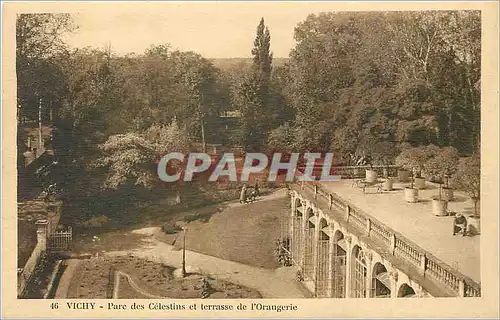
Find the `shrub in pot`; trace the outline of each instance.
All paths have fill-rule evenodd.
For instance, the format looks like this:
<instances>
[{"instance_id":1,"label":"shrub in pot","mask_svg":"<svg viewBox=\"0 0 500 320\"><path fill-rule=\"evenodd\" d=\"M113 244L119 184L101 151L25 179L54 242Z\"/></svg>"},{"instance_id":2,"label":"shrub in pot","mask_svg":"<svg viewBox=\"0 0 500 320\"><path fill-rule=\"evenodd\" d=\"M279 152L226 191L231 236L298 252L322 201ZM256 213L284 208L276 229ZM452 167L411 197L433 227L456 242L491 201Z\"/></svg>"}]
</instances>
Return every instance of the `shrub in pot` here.
<instances>
[{"instance_id":1,"label":"shrub in pot","mask_svg":"<svg viewBox=\"0 0 500 320\"><path fill-rule=\"evenodd\" d=\"M367 182L373 183L377 181L378 175L376 171L371 168L370 169L366 169L366 178L365 178Z\"/></svg>"},{"instance_id":2,"label":"shrub in pot","mask_svg":"<svg viewBox=\"0 0 500 320\"><path fill-rule=\"evenodd\" d=\"M473 212L472 216L468 217L468 223L474 227L476 233L480 233L480 214L478 208L480 197L480 156L477 152L473 156L461 159L459 163L458 167L451 180L458 190L465 191L470 197L473 203Z\"/></svg>"},{"instance_id":3,"label":"shrub in pot","mask_svg":"<svg viewBox=\"0 0 500 320\"><path fill-rule=\"evenodd\" d=\"M398 172L398 178L399 182L408 182L409 178L409 171L404 169L399 169Z\"/></svg>"},{"instance_id":4,"label":"shrub in pot","mask_svg":"<svg viewBox=\"0 0 500 320\"><path fill-rule=\"evenodd\" d=\"M412 187L406 187L405 190L405 200L410 203L414 203L418 202L418 189L416 189Z\"/></svg>"},{"instance_id":5,"label":"shrub in pot","mask_svg":"<svg viewBox=\"0 0 500 320\"><path fill-rule=\"evenodd\" d=\"M426 165L426 172L434 177L435 181L439 184L439 198L448 201L453 201L453 190L449 186L449 178L457 171L459 160L459 155L457 150L453 147L444 147L439 150L434 157L429 159Z\"/></svg>"},{"instance_id":6,"label":"shrub in pot","mask_svg":"<svg viewBox=\"0 0 500 320\"><path fill-rule=\"evenodd\" d=\"M377 141L371 144L371 152L374 162L378 164L383 166L383 176L386 180L390 178L389 170L390 166L394 163L394 160L397 154L396 153L397 149L393 142L383 141ZM386 181L385 183L388 188L390 186L389 190L392 190L392 178L390 182Z\"/></svg>"},{"instance_id":7,"label":"shrub in pot","mask_svg":"<svg viewBox=\"0 0 500 320\"><path fill-rule=\"evenodd\" d=\"M448 201L447 201L441 198L443 197L438 196L432 198L432 210L434 215L439 216L446 216L447 214L447 209Z\"/></svg>"},{"instance_id":8,"label":"shrub in pot","mask_svg":"<svg viewBox=\"0 0 500 320\"><path fill-rule=\"evenodd\" d=\"M435 145L429 145L428 146L412 147L408 147L402 150L400 154L396 158L396 164L400 167L411 172L412 172L412 176L411 183L409 189L421 189L425 188L425 181L422 177L422 173L428 160L433 157L436 153L438 149Z\"/></svg>"},{"instance_id":9,"label":"shrub in pot","mask_svg":"<svg viewBox=\"0 0 500 320\"><path fill-rule=\"evenodd\" d=\"M383 190L388 191L394 190L393 189L393 179L389 177L384 181L383 186Z\"/></svg>"},{"instance_id":10,"label":"shrub in pot","mask_svg":"<svg viewBox=\"0 0 500 320\"><path fill-rule=\"evenodd\" d=\"M413 183L415 188L418 189L425 189L426 185L425 183L425 179L422 177L417 177L419 176L415 177L414 176L414 181Z\"/></svg>"}]
</instances>

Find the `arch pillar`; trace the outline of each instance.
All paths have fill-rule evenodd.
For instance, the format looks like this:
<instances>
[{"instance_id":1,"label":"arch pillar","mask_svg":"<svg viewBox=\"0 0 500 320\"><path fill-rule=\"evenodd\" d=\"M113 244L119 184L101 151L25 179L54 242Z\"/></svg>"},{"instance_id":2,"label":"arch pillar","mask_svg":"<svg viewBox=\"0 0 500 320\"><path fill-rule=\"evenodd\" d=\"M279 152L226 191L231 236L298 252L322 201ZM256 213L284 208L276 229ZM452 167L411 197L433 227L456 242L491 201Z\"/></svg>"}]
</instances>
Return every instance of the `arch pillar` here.
<instances>
[{"instance_id":1,"label":"arch pillar","mask_svg":"<svg viewBox=\"0 0 500 320\"><path fill-rule=\"evenodd\" d=\"M399 275L397 271L395 270L393 270L389 273L391 277L391 298L397 298L398 296L398 290L399 286L398 281Z\"/></svg>"},{"instance_id":2,"label":"arch pillar","mask_svg":"<svg viewBox=\"0 0 500 320\"><path fill-rule=\"evenodd\" d=\"M315 227L314 231L313 248L312 247L313 253L313 257L312 261L313 265L313 272L312 270L315 295L317 297L318 281L319 257L319 252L320 228L319 210L312 208L314 216L314 223Z\"/></svg>"},{"instance_id":3,"label":"arch pillar","mask_svg":"<svg viewBox=\"0 0 500 320\"><path fill-rule=\"evenodd\" d=\"M328 297L333 297L334 288L333 283L333 272L334 265L333 260L334 262L335 246L337 245L335 240L336 230L332 228L332 233L330 237L329 244L329 252L328 273Z\"/></svg>"},{"instance_id":4,"label":"arch pillar","mask_svg":"<svg viewBox=\"0 0 500 320\"><path fill-rule=\"evenodd\" d=\"M351 298L351 290L352 268L352 236L348 234L349 235L345 235L347 251L346 252L346 271L345 296L347 298Z\"/></svg>"},{"instance_id":5,"label":"arch pillar","mask_svg":"<svg viewBox=\"0 0 500 320\"><path fill-rule=\"evenodd\" d=\"M366 254L366 266L367 270L366 285L366 297L368 297L368 298L372 296L372 289L373 269L373 265L372 260L373 262L373 256L372 252L368 249L365 250Z\"/></svg>"}]
</instances>

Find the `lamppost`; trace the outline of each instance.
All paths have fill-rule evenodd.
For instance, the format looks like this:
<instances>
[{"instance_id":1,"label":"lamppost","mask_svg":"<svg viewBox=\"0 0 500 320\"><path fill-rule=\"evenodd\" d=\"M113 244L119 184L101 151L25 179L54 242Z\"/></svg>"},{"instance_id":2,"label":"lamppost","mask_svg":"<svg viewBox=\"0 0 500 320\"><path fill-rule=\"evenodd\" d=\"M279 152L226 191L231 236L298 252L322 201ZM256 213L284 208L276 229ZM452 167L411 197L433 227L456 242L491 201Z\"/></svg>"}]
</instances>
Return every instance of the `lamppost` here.
<instances>
[{"instance_id":1,"label":"lamppost","mask_svg":"<svg viewBox=\"0 0 500 320\"><path fill-rule=\"evenodd\" d=\"M186 266L185 262L186 248L186 237L187 229L186 227L182 227L183 233L183 243L182 260L182 277L185 277L186 275Z\"/></svg>"}]
</instances>

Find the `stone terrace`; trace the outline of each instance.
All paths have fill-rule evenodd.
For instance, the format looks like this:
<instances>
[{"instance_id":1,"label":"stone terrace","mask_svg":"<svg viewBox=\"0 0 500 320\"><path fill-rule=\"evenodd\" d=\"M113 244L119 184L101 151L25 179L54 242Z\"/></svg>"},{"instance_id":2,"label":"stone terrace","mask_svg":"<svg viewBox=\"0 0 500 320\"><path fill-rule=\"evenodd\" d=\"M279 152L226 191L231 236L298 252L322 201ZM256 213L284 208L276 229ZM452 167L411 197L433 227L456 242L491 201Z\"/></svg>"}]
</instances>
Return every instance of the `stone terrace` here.
<instances>
[{"instance_id":1,"label":"stone terrace","mask_svg":"<svg viewBox=\"0 0 500 320\"><path fill-rule=\"evenodd\" d=\"M376 187L366 188L366 195L361 188L352 187L353 180L340 180L342 181L320 183L322 187L329 192L334 193L341 197L402 235L447 264L480 284L480 236L465 237L459 236L453 236L453 216L440 217L433 215L431 197L438 195L438 186L426 181L427 188L419 191L419 203L406 203L404 196L404 187L409 184L394 183L394 190L377 193ZM472 205L467 196L463 193L455 191L455 201L448 203L448 210L453 212L472 213Z\"/></svg>"}]
</instances>

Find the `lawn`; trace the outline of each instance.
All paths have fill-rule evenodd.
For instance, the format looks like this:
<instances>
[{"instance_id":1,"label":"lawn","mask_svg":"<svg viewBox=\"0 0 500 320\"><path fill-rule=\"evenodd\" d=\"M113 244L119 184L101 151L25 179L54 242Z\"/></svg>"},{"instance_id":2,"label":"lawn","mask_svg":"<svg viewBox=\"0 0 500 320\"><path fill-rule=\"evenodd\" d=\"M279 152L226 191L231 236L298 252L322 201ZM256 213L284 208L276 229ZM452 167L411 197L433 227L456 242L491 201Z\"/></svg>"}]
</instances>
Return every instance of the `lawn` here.
<instances>
[{"instance_id":1,"label":"lawn","mask_svg":"<svg viewBox=\"0 0 500 320\"><path fill-rule=\"evenodd\" d=\"M282 196L242 205L238 205L228 207L222 211L213 215L208 222L193 221L186 225L187 230L186 239L186 248L193 251L245 264L272 269L279 267L275 254L275 240L280 237L283 216L289 211L289 201L281 189ZM182 239L180 238L174 243L178 248L182 248Z\"/></svg>"}]
</instances>

